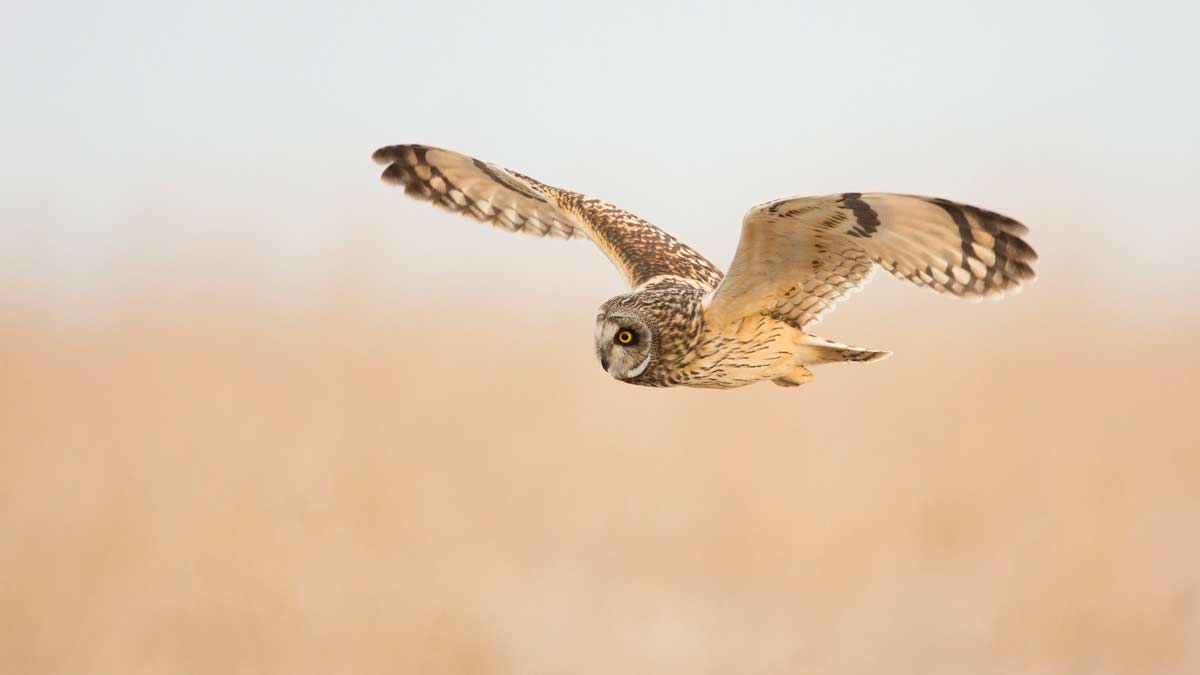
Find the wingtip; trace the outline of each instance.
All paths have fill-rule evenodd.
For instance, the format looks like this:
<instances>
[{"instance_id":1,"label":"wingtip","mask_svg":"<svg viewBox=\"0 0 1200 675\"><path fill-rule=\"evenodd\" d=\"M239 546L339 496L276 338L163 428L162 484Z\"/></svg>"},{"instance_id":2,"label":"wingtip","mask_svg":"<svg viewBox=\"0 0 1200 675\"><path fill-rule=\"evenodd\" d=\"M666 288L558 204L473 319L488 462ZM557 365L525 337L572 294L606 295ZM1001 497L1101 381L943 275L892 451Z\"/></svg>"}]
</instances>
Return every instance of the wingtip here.
<instances>
[{"instance_id":1,"label":"wingtip","mask_svg":"<svg viewBox=\"0 0 1200 675\"><path fill-rule=\"evenodd\" d=\"M411 181L406 180L405 168L399 164L394 162L389 164L380 175L380 179L384 182L393 185L399 185L404 186Z\"/></svg>"},{"instance_id":2,"label":"wingtip","mask_svg":"<svg viewBox=\"0 0 1200 675\"><path fill-rule=\"evenodd\" d=\"M394 161L396 149L401 146L385 146L380 148L373 152L372 159L375 163L382 165L388 164Z\"/></svg>"}]
</instances>

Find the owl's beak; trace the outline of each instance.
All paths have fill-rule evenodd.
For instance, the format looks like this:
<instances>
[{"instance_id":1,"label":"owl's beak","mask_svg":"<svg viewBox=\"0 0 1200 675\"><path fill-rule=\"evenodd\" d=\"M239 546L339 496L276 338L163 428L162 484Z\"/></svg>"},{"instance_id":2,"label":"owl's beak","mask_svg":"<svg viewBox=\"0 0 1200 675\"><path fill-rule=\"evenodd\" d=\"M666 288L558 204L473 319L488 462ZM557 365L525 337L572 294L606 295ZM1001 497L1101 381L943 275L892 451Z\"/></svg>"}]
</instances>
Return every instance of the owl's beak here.
<instances>
[{"instance_id":1,"label":"owl's beak","mask_svg":"<svg viewBox=\"0 0 1200 675\"><path fill-rule=\"evenodd\" d=\"M609 365L609 360L605 354L601 353L599 356L601 365L603 369L607 372Z\"/></svg>"}]
</instances>

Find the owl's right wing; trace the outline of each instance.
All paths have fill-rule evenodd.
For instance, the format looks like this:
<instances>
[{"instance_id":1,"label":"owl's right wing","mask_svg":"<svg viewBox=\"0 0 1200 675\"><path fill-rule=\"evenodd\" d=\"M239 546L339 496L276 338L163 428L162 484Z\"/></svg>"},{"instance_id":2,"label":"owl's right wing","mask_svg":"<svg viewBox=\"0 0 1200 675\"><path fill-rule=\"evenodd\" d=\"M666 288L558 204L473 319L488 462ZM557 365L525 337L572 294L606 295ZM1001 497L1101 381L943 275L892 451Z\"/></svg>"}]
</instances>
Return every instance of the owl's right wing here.
<instances>
[{"instance_id":1,"label":"owl's right wing","mask_svg":"<svg viewBox=\"0 0 1200 675\"><path fill-rule=\"evenodd\" d=\"M543 236L591 239L610 259L632 288L663 277L708 290L715 288L721 279L721 272L694 250L641 218L599 200L577 193L548 186L527 176L454 152L423 145L395 145L381 148L374 153L373 160L387 166L382 175L384 181L403 186L407 194L508 230Z\"/></svg>"},{"instance_id":2,"label":"owl's right wing","mask_svg":"<svg viewBox=\"0 0 1200 675\"><path fill-rule=\"evenodd\" d=\"M706 316L712 324L726 326L747 316L766 314L800 328L817 321L844 296L862 287L878 264L896 276L920 286L966 298L997 297L1016 291L1035 276L1030 265L1038 256L1020 236L1028 232L1023 224L997 213L943 199L884 193L846 193L837 195L783 199L753 207L744 218L740 241L731 267L717 290L706 301Z\"/></svg>"}]
</instances>

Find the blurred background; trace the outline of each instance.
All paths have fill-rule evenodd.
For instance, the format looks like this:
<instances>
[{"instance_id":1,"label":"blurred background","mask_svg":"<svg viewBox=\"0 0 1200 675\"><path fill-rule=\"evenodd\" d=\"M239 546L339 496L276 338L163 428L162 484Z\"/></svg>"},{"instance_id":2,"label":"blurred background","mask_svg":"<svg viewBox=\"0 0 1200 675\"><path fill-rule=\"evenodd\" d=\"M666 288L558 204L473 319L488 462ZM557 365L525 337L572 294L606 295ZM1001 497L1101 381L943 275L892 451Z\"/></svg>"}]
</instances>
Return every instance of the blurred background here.
<instances>
[{"instance_id":1,"label":"blurred background","mask_svg":"<svg viewBox=\"0 0 1200 675\"><path fill-rule=\"evenodd\" d=\"M5 0L0 9L0 666L7 673L1198 673L1200 664L1200 436L1192 419L1200 393L1197 187L1200 182L1197 5L1183 2L654 4L334 3L53 3ZM1006 213L1030 225L1040 282L1005 303L963 304L880 277L818 327L818 335L897 352L883 364L821 368L814 383L791 391L764 384L727 392L622 386L599 369L592 348L592 313L622 282L592 245L509 235L413 201L378 181L373 149L404 141L446 146L613 202L666 228L724 267L748 206L785 195L875 190L940 195Z\"/></svg>"}]
</instances>

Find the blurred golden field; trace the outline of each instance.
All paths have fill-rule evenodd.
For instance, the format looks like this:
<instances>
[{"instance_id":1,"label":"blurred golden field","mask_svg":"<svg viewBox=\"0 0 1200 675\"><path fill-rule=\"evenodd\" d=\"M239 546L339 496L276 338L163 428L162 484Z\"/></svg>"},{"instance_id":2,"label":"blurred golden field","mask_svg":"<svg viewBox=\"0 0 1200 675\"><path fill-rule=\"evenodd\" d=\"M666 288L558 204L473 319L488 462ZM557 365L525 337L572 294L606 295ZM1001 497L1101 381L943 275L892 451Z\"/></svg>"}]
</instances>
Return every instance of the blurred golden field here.
<instances>
[{"instance_id":1,"label":"blurred golden field","mask_svg":"<svg viewBox=\"0 0 1200 675\"><path fill-rule=\"evenodd\" d=\"M1195 429L1200 325L1194 312L1142 324L1045 283L1006 303L970 306L920 294L887 279L813 332L897 352L882 364L822 367L813 383L791 391L764 384L729 392L642 389L613 382L597 367L591 348L591 303L533 317L461 298L438 310L398 309L351 292L300 309L268 313L226 298L186 303L143 297L90 320L68 323L10 301L0 315L0 662L5 673L1200 673L1200 436Z\"/></svg>"},{"instance_id":2,"label":"blurred golden field","mask_svg":"<svg viewBox=\"0 0 1200 675\"><path fill-rule=\"evenodd\" d=\"M1200 180L1200 2L904 2L629 3L24 2L0 4L0 310L0 675L1200 675L1200 230L1192 207ZM779 197L876 191L944 197L1009 215L1029 225L1039 282L1009 301L971 305L909 287L883 274L811 332L895 355L882 363L820 366L811 384L790 390L764 383L738 390L642 389L611 380L593 354L594 310L624 287L593 245L506 235L416 202L377 180L376 147L428 143L608 201L657 224L723 267L732 259L745 209Z\"/></svg>"}]
</instances>

